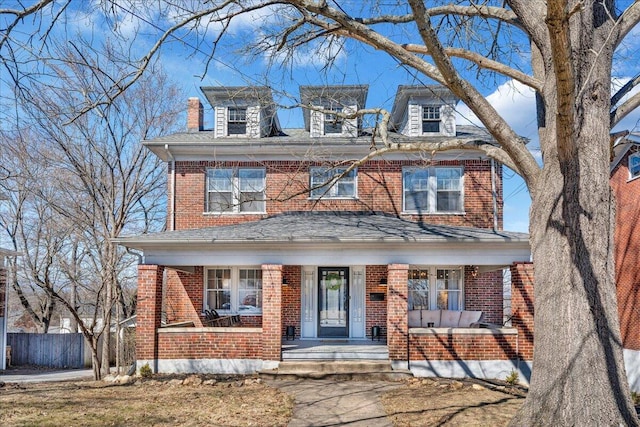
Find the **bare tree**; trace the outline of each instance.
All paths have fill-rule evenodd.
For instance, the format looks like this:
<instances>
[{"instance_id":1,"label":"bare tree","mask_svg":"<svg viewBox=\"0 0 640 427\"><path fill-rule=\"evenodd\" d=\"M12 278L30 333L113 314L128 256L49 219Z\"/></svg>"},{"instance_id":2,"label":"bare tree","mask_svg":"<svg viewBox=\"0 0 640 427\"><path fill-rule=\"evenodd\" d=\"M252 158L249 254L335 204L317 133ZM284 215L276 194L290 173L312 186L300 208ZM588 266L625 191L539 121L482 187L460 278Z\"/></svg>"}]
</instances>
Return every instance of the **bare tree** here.
<instances>
[{"instance_id":1,"label":"bare tree","mask_svg":"<svg viewBox=\"0 0 640 427\"><path fill-rule=\"evenodd\" d=\"M179 99L176 87L167 82L165 74L158 70L139 80L123 95L109 104L74 117L75 106L79 103L76 97L91 96L91 92L100 87L100 78L86 68L69 67L55 74L56 86L45 83L30 85L30 93L35 90L40 96L24 98L19 95L21 112L19 124L21 129L29 128L29 132L15 132L11 134L21 143L6 145L13 158L21 160L20 169L25 171L25 181L20 188L31 203L15 216L17 235L16 248L27 254L21 266L30 280L35 282L51 305L58 304L71 314L93 351L95 377L99 378L109 371L109 327L114 309L123 317L131 316L134 305L130 297L135 281L127 270L131 268L132 257L125 257L125 252L110 242L123 232L138 233L160 228L164 225L165 185L165 172L159 159L140 145L140 140L170 131L175 126ZM69 50L68 64L72 64L79 59ZM103 338L102 355L98 354L98 338ZM6 191L19 196L15 189L7 186ZM16 183L11 178L6 183ZM34 236L34 230L42 232Z\"/></svg>"},{"instance_id":2,"label":"bare tree","mask_svg":"<svg viewBox=\"0 0 640 427\"><path fill-rule=\"evenodd\" d=\"M361 9L345 11L338 1L317 0L249 1L228 1L197 3L155 2L153 21L167 23L164 27L153 24L159 33L150 49L129 64L128 72L112 76L100 94L81 102L73 117L114 100L147 70L152 58L171 37L193 40L190 46L207 52L209 60L214 60L226 32L237 17L263 9L271 14L254 48L271 53L274 62L294 57L296 50L311 46L336 46L347 49L346 39L367 45L394 58L405 67L446 86L468 106L489 131L498 144L478 143L475 147L522 175L532 197L530 235L536 271L535 303L536 333L533 376L525 405L514 420L513 425L638 425L638 420L632 404L624 370L615 292L612 231L615 206L609 186L609 135L612 127L640 104L640 94L628 95L639 79L634 79L611 99L612 64L617 50L640 19L640 3L608 0L532 0L431 2L428 8L423 1L363 3ZM515 80L535 91L538 103L538 126L543 165L538 164L521 139L481 94L480 87L470 77L470 70L483 78L494 76ZM378 108L353 114L379 116L375 148L367 159L391 151L433 151L468 148L468 141L450 140L435 145L427 140L402 145L387 132L388 113ZM104 1L105 13L116 22L123 14L149 24L145 10L132 1ZM37 7L49 6L45 0L32 8L6 14L16 26L26 15L44 17ZM12 36L10 31L0 42L4 58L11 59ZM25 76L24 68L16 61L11 62L12 76ZM521 68L509 59L518 54L529 59ZM57 15L51 13L45 23L55 26Z\"/></svg>"}]
</instances>

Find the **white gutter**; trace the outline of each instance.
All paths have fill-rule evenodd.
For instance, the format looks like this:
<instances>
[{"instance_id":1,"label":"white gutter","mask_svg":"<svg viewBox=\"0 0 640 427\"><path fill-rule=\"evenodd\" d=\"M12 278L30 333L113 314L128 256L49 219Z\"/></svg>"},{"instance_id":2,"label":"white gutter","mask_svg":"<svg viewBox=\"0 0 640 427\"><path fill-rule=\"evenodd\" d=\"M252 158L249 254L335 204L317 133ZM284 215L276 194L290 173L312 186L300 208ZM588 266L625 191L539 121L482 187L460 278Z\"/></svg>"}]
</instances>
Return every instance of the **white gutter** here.
<instances>
[{"instance_id":1,"label":"white gutter","mask_svg":"<svg viewBox=\"0 0 640 427\"><path fill-rule=\"evenodd\" d=\"M169 149L169 144L165 144L165 150L169 159L170 169L171 167L170 185L170 205L171 213L169 217L170 223L168 226L169 231L175 231L175 205L176 201L175 192L176 188L175 171L175 159Z\"/></svg>"}]
</instances>

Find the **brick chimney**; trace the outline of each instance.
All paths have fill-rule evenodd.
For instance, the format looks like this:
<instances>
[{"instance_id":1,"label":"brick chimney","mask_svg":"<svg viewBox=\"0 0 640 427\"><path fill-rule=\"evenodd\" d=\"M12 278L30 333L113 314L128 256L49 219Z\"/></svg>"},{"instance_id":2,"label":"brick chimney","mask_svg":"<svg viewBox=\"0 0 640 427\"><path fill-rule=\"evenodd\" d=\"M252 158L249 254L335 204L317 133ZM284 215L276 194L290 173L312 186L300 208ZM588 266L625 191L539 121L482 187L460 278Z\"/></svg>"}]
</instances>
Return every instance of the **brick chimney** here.
<instances>
[{"instance_id":1,"label":"brick chimney","mask_svg":"<svg viewBox=\"0 0 640 427\"><path fill-rule=\"evenodd\" d=\"M192 97L188 99L187 116L187 131L192 132L203 131L203 106L198 97Z\"/></svg>"}]
</instances>

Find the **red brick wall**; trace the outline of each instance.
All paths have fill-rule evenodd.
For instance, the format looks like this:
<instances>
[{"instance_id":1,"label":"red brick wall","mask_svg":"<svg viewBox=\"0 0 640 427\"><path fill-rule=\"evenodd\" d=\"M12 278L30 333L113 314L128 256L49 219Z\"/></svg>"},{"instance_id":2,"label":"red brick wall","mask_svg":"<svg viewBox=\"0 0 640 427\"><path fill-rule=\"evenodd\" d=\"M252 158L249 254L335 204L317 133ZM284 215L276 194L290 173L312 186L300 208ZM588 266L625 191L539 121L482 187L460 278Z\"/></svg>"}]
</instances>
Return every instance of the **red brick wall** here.
<instances>
[{"instance_id":1,"label":"red brick wall","mask_svg":"<svg viewBox=\"0 0 640 427\"><path fill-rule=\"evenodd\" d=\"M287 280L287 285L283 285L282 290L282 331L281 335L285 335L285 328L288 326L295 326L295 337L300 338L301 327L300 323L301 315L301 266L285 266L283 269L283 278Z\"/></svg>"},{"instance_id":2,"label":"red brick wall","mask_svg":"<svg viewBox=\"0 0 640 427\"><path fill-rule=\"evenodd\" d=\"M201 332L175 332L158 334L158 359L196 359L203 358L226 359L262 359L262 341L260 332Z\"/></svg>"},{"instance_id":3,"label":"red brick wall","mask_svg":"<svg viewBox=\"0 0 640 427\"><path fill-rule=\"evenodd\" d=\"M615 233L615 249L616 279L619 314L623 347L627 349L640 350L640 210L640 179L629 180L628 155L614 171L611 178L611 185L617 203Z\"/></svg>"},{"instance_id":4,"label":"red brick wall","mask_svg":"<svg viewBox=\"0 0 640 427\"><path fill-rule=\"evenodd\" d=\"M408 320L407 316L408 306L407 300L408 290L408 265L404 264L392 264L388 266L388 283L387 306L387 342L390 360L406 360L406 348L408 336Z\"/></svg>"},{"instance_id":5,"label":"red brick wall","mask_svg":"<svg viewBox=\"0 0 640 427\"><path fill-rule=\"evenodd\" d=\"M280 161L256 162L226 162L182 161L176 163L176 229L188 229L219 225L227 225L261 218L265 215L255 215L205 214L205 170L209 167L266 167L267 215L290 211L330 210L345 211L381 211L399 215L402 211L402 166L423 165L425 163L375 160L358 168L358 200L334 200L318 201L308 199L309 167L317 164L306 162ZM490 161L469 160L461 163L465 169L465 215L405 215L407 219L422 220L430 223L469 226L488 228L493 226L493 205L491 187ZM502 228L502 175L501 166L496 166L499 227ZM458 161L436 162L435 164L456 166L461 165Z\"/></svg>"},{"instance_id":6,"label":"red brick wall","mask_svg":"<svg viewBox=\"0 0 640 427\"><path fill-rule=\"evenodd\" d=\"M534 328L534 267L532 263L514 263L511 267L511 271L512 293L511 297L512 317L512 326L518 329L518 347L522 360L533 360Z\"/></svg>"},{"instance_id":7,"label":"red brick wall","mask_svg":"<svg viewBox=\"0 0 640 427\"><path fill-rule=\"evenodd\" d=\"M203 267L196 267L194 274L168 269L167 272L167 279L163 309L166 314L168 323L176 322L193 321L196 326L202 326L200 313L201 314L203 307L203 296L204 288Z\"/></svg>"},{"instance_id":8,"label":"red brick wall","mask_svg":"<svg viewBox=\"0 0 640 427\"><path fill-rule=\"evenodd\" d=\"M381 330L382 338L386 337L387 333L387 286L380 285L380 278L387 278L387 265L371 265L366 267L366 294L365 298L366 310L366 336L371 339L371 326L381 326ZM382 301L370 301L370 293L384 293L386 298Z\"/></svg>"},{"instance_id":9,"label":"red brick wall","mask_svg":"<svg viewBox=\"0 0 640 427\"><path fill-rule=\"evenodd\" d=\"M410 338L410 360L509 360L517 358L517 335L513 334L505 335L497 333L472 335L460 334L436 333L438 334L412 334Z\"/></svg>"},{"instance_id":10,"label":"red brick wall","mask_svg":"<svg viewBox=\"0 0 640 427\"><path fill-rule=\"evenodd\" d=\"M160 326L161 320L162 290L162 279L164 267L155 265L138 265L138 274L137 307L136 332L136 357L141 360L157 359L157 342L156 329Z\"/></svg>"},{"instance_id":11,"label":"red brick wall","mask_svg":"<svg viewBox=\"0 0 640 427\"><path fill-rule=\"evenodd\" d=\"M281 357L282 317L282 265L262 265L263 285L263 300L262 349L262 356L264 360L274 360L279 361Z\"/></svg>"},{"instance_id":12,"label":"red brick wall","mask_svg":"<svg viewBox=\"0 0 640 427\"><path fill-rule=\"evenodd\" d=\"M465 310L480 310L484 312L484 321L489 323L502 324L503 320L503 282L502 271L497 271L480 274L473 278L473 266L465 266L465 282L464 288Z\"/></svg>"}]
</instances>

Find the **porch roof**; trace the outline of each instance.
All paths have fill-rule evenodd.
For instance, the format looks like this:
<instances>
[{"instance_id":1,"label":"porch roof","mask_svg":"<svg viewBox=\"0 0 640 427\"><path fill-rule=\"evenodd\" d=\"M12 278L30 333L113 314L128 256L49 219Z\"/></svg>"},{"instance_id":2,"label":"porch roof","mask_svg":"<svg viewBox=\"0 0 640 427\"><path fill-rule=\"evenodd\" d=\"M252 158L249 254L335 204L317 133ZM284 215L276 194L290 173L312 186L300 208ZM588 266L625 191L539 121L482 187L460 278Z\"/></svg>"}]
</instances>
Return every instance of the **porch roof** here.
<instances>
[{"instance_id":1,"label":"porch roof","mask_svg":"<svg viewBox=\"0 0 640 427\"><path fill-rule=\"evenodd\" d=\"M240 244L254 245L261 242L268 243L386 243L459 243L466 242L489 243L518 243L528 245L529 237L526 233L513 232L469 227L437 225L406 220L389 214L364 212L292 212L279 214L259 220L232 225L162 232L114 239L114 242L130 248L141 249L158 246L193 244L197 245Z\"/></svg>"}]
</instances>

